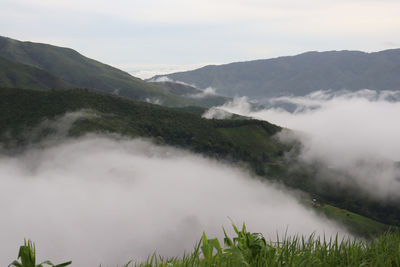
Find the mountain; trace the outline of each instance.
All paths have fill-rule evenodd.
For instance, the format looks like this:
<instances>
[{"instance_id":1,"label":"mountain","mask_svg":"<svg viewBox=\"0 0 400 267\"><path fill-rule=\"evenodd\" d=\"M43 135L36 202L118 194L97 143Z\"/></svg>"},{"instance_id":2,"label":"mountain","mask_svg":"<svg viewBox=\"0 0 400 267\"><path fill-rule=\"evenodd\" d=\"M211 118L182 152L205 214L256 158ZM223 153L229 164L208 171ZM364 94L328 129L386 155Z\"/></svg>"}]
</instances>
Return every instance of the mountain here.
<instances>
[{"instance_id":1,"label":"mountain","mask_svg":"<svg viewBox=\"0 0 400 267\"><path fill-rule=\"evenodd\" d=\"M48 72L35 67L11 61L5 58L0 57L0 85L1 87L37 89L40 90L59 89L63 89L72 88L72 85L55 76Z\"/></svg>"},{"instance_id":2,"label":"mountain","mask_svg":"<svg viewBox=\"0 0 400 267\"><path fill-rule=\"evenodd\" d=\"M60 47L45 44L29 42L24 42L0 36L0 56L5 58L11 61L24 64L44 70L76 87L88 88L95 89L102 92L117 94L124 97L145 101L151 101L160 103L171 106L181 106L188 105L187 101L183 98L169 93L162 88L153 84L146 83L140 79L118 69L86 57L80 54L73 49Z\"/></svg>"},{"instance_id":3,"label":"mountain","mask_svg":"<svg viewBox=\"0 0 400 267\"><path fill-rule=\"evenodd\" d=\"M400 90L400 48L372 53L367 53L355 51L308 52L300 55L219 65L211 65L191 71L163 75L173 80L193 84L199 88L214 87L217 93L231 97L236 96L247 96L254 99L258 98L290 95L301 96L317 90L344 90L354 91L362 89L381 90ZM161 77L156 75L155 79Z\"/></svg>"}]
</instances>

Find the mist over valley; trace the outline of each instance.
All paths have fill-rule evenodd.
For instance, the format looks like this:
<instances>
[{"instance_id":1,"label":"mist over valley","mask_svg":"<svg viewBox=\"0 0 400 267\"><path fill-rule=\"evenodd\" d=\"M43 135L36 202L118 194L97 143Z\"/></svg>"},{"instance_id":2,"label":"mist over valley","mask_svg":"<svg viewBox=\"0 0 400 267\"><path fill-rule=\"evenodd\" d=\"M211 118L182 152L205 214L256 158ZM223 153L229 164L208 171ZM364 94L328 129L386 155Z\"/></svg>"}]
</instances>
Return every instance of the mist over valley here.
<instances>
[{"instance_id":1,"label":"mist over valley","mask_svg":"<svg viewBox=\"0 0 400 267\"><path fill-rule=\"evenodd\" d=\"M41 255L51 255L56 262L71 258L76 266L95 266L101 264L112 266L124 263L131 259L142 260L154 252L164 256L177 256L192 250L204 230L209 235L221 237L222 226L230 230L231 220L237 224L245 222L249 228L261 231L269 239L275 240L277 234L301 234L308 235L312 233L331 235L348 233L341 226L302 206L295 197L296 193L252 176L245 170L167 146L157 146L148 141L109 136L88 135L77 139L60 139L50 145L43 143L12 156L2 156L0 160L2 214L6 219L0 223L1 231L2 266L8 264L14 257L15 249L24 237L28 236L38 243ZM14 197L18 189L18 198ZM28 225L25 218L30 218Z\"/></svg>"},{"instance_id":2,"label":"mist over valley","mask_svg":"<svg viewBox=\"0 0 400 267\"><path fill-rule=\"evenodd\" d=\"M5 29L0 38L0 211L0 265L13 267L54 266L295 266L398 266L400 261L400 123L400 40L396 34L400 21L396 12L400 7L397 2L321 1L220 1L213 3L151 0L143 3L116 0L112 5L106 2L46 1L6 0L0 12L0 28Z\"/></svg>"}]
</instances>

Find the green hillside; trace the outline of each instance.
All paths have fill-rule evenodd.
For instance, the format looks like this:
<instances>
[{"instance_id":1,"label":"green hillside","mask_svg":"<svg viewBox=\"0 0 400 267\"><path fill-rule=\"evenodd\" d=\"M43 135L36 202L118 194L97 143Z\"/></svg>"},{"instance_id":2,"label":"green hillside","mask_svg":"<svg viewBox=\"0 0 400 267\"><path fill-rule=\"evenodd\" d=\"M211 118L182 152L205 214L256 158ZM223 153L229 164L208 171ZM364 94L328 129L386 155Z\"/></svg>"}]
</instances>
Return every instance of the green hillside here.
<instances>
[{"instance_id":1,"label":"green hillside","mask_svg":"<svg viewBox=\"0 0 400 267\"><path fill-rule=\"evenodd\" d=\"M372 236L376 236L388 231L391 232L397 231L400 229L398 227L378 222L374 220L356 213L343 209L334 206L329 204L318 201L314 203L311 199L307 199L302 201L304 205L325 216L338 222L352 233L362 237L369 238Z\"/></svg>"},{"instance_id":2,"label":"green hillside","mask_svg":"<svg viewBox=\"0 0 400 267\"><path fill-rule=\"evenodd\" d=\"M23 149L25 145L41 140L57 131L47 123L37 126L46 119L58 119L67 112L83 110L89 115L79 118L69 130L69 136L78 136L89 132L102 133L117 133L125 136L151 138L157 143L171 145L183 148L212 157L238 163L243 166L247 166L257 174L311 194L327 207L333 206L366 216L373 220L358 215L357 221L344 222L353 231L358 223L365 225L360 234L366 235L385 230L387 226L375 222L375 220L398 225L400 210L395 203L387 204L375 202L363 195L357 194L357 189L340 190L333 184L321 184L314 173L312 166L307 166L287 157L287 152L293 147L279 143L273 136L282 128L264 121L237 118L233 120L210 120L202 118L198 108L169 108L131 100L85 89L46 91L1 88L0 93L0 142L5 150ZM330 212L331 217L341 220L343 216L339 213Z\"/></svg>"},{"instance_id":3,"label":"green hillside","mask_svg":"<svg viewBox=\"0 0 400 267\"><path fill-rule=\"evenodd\" d=\"M20 88L37 89L41 90L56 89L65 89L70 88L73 86L48 72L35 67L11 61L5 58L0 57L0 86L14 88L12 87Z\"/></svg>"},{"instance_id":4,"label":"green hillside","mask_svg":"<svg viewBox=\"0 0 400 267\"><path fill-rule=\"evenodd\" d=\"M156 101L169 106L180 106L189 104L184 99L178 96L174 95L155 85L147 83L138 78L133 77L129 74L118 69L86 57L71 49L38 43L28 42L23 42L0 36L0 56L13 61L36 67L51 73L69 83L77 87L95 89L104 92L117 94L121 96L144 101Z\"/></svg>"},{"instance_id":5,"label":"green hillside","mask_svg":"<svg viewBox=\"0 0 400 267\"><path fill-rule=\"evenodd\" d=\"M69 111L75 111L84 109L89 110L97 116L80 119L70 131L70 135L78 135L88 132L112 132L134 137L140 136L154 138L160 142L190 149L197 152L205 153L217 157L228 157L238 161L244 161L261 160L261 151L272 158L283 153L285 147L272 139L273 135L278 132L281 128L263 121L251 120L208 120L191 111L181 111L186 109L168 108L141 102L124 99L120 97L98 93L85 89L78 89L61 91L39 91L16 89L2 89L0 91L0 140L8 146L21 145L29 141L25 134L45 118L54 118L64 114ZM248 144L243 140L244 136L237 134L228 139L224 132L231 132L242 131L243 126L250 132L256 131L253 142ZM42 138L46 132L44 128Z\"/></svg>"}]
</instances>

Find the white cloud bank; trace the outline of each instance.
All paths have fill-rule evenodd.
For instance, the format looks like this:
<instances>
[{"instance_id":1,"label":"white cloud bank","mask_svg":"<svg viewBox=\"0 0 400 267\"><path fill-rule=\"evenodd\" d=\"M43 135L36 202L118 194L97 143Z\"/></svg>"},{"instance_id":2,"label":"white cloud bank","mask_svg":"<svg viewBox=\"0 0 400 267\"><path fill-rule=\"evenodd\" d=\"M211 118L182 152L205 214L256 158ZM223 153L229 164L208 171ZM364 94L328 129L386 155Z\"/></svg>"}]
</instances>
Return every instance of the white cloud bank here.
<instances>
[{"instance_id":1,"label":"white cloud bank","mask_svg":"<svg viewBox=\"0 0 400 267\"><path fill-rule=\"evenodd\" d=\"M243 115L247 114L251 115L252 113L252 108L250 103L249 102L247 97L238 97L230 101L219 107L213 107L207 110L202 116L203 117L209 119L228 119L232 117L233 113Z\"/></svg>"},{"instance_id":2,"label":"white cloud bank","mask_svg":"<svg viewBox=\"0 0 400 267\"><path fill-rule=\"evenodd\" d=\"M195 85L186 83L181 81L175 80L172 79L167 76L161 76L157 77L154 77L149 80L149 82L160 83L168 82L173 83L179 84L187 86L190 86L195 88L198 89Z\"/></svg>"},{"instance_id":3,"label":"white cloud bank","mask_svg":"<svg viewBox=\"0 0 400 267\"><path fill-rule=\"evenodd\" d=\"M304 145L301 157L308 162L324 162L328 167L343 170L354 177L359 186L373 195L382 198L392 197L400 199L400 170L392 161L400 161L400 126L398 122L400 113L400 91L391 92L387 91L379 93L368 89L356 92L333 93L318 91L303 97L284 97L271 99L272 107L257 111L252 111L246 98L241 98L218 108L226 111L260 119L298 131L298 137ZM291 104L297 107L294 112L287 111L276 104Z\"/></svg>"},{"instance_id":4,"label":"white cloud bank","mask_svg":"<svg viewBox=\"0 0 400 267\"><path fill-rule=\"evenodd\" d=\"M208 97L217 95L216 90L215 88L211 87L207 87L199 93L188 95L188 97L196 99L199 99Z\"/></svg>"},{"instance_id":5,"label":"white cloud bank","mask_svg":"<svg viewBox=\"0 0 400 267\"><path fill-rule=\"evenodd\" d=\"M216 89L212 87L208 87L204 89L201 89L197 87L197 86L193 84L189 84L181 81L175 80L172 79L167 76L161 76L159 77L150 79L149 82L161 83L166 82L174 83L192 87L199 90L201 92L197 93L184 95L190 98L199 99L217 95Z\"/></svg>"},{"instance_id":6,"label":"white cloud bank","mask_svg":"<svg viewBox=\"0 0 400 267\"><path fill-rule=\"evenodd\" d=\"M341 229L303 207L285 191L270 184L253 179L244 171L239 169L168 147L159 147L145 141L115 139L93 135L75 140L65 140L30 149L23 154L11 155L0 155L0 207L2 218L0 222L0 265L5 266L16 258L18 248L26 237L36 241L39 260L51 259L57 262L72 260L74 266L115 266L126 262L131 258L142 259L156 250L163 255L174 256L192 250L194 243L198 241L204 229L209 236L221 235L221 225L230 229L228 215L237 223L246 222L249 230L263 232L267 238L274 238L276 233L284 233L287 227L290 233L309 234L313 232L333 234Z\"/></svg>"}]
</instances>

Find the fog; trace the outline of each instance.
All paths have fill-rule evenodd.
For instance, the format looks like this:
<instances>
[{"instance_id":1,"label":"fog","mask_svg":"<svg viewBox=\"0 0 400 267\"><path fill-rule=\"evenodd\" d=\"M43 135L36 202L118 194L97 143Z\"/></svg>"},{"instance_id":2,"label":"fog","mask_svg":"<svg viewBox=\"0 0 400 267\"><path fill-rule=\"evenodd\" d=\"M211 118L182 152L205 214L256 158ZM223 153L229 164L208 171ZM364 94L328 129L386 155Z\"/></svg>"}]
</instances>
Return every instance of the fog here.
<instances>
[{"instance_id":1,"label":"fog","mask_svg":"<svg viewBox=\"0 0 400 267\"><path fill-rule=\"evenodd\" d=\"M269 107L256 111L252 110L247 98L238 98L223 106L209 110L204 116L210 118L217 109L268 121L275 124L295 130L295 132L291 132L289 138L295 138L301 141L303 145L301 157L305 162L320 162L325 163L326 167L338 169L347 172L361 189L380 199L393 198L399 199L400 182L400 166L393 161L400 161L400 144L399 140L400 132L399 116L400 112L400 91L387 91L379 92L368 90L362 90L355 92L340 92L318 91L303 97L283 97L271 99L264 103ZM288 139L287 132L285 131L280 135L281 139Z\"/></svg>"},{"instance_id":2,"label":"fog","mask_svg":"<svg viewBox=\"0 0 400 267\"><path fill-rule=\"evenodd\" d=\"M244 170L180 150L165 146L157 146L145 140L130 140L113 136L90 135L77 139L60 139L35 145L23 152L0 155L0 209L3 217L0 223L0 265L5 266L17 257L18 249L25 237L36 241L38 260L50 259L57 263L71 259L74 266L114 266L125 263L130 259L142 259L156 251L165 256L182 255L183 251L190 252L204 230L210 236L221 236L222 226L230 230L231 218L237 225L246 222L249 231L262 232L268 238L274 239L278 232L282 237L286 230L291 234L308 234L312 233L332 235L338 232L345 234L338 226L300 205L290 192L281 187L257 180Z\"/></svg>"},{"instance_id":3,"label":"fog","mask_svg":"<svg viewBox=\"0 0 400 267\"><path fill-rule=\"evenodd\" d=\"M160 83L167 82L179 84L192 87L197 89L201 92L197 93L184 95L187 97L197 99L206 98L208 97L217 95L216 89L212 87L209 87L202 89L193 84L189 84L181 81L175 80L172 79L166 76L161 76L159 77L150 79L149 82Z\"/></svg>"},{"instance_id":4,"label":"fog","mask_svg":"<svg viewBox=\"0 0 400 267\"><path fill-rule=\"evenodd\" d=\"M209 96L213 96L217 95L216 90L214 88L210 87L207 88L203 90L203 91L199 93L193 94L188 95L188 97L194 98L197 99L209 97Z\"/></svg>"},{"instance_id":5,"label":"fog","mask_svg":"<svg viewBox=\"0 0 400 267\"><path fill-rule=\"evenodd\" d=\"M189 86L196 88L198 88L195 85L186 83L181 81L174 80L166 76L160 76L160 77L148 79L150 80L148 82L160 83L167 82L175 83L184 85Z\"/></svg>"}]
</instances>

